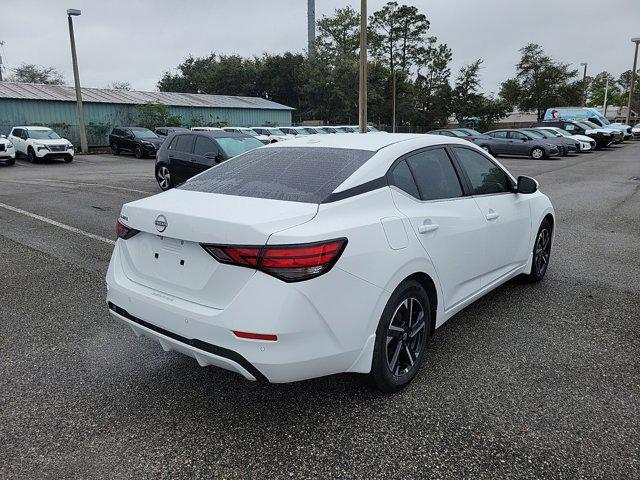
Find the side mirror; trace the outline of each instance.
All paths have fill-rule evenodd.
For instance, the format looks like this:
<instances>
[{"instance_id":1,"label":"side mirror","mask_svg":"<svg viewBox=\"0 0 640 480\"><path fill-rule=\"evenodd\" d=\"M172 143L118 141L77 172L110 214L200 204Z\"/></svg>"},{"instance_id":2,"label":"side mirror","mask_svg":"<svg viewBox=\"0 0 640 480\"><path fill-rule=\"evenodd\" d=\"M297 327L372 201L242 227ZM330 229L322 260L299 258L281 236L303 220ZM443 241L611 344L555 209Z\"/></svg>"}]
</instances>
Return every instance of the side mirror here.
<instances>
[{"instance_id":1,"label":"side mirror","mask_svg":"<svg viewBox=\"0 0 640 480\"><path fill-rule=\"evenodd\" d=\"M558 133L557 135L556 133L556 137L562 137L562 135Z\"/></svg>"},{"instance_id":2,"label":"side mirror","mask_svg":"<svg viewBox=\"0 0 640 480\"><path fill-rule=\"evenodd\" d=\"M4 138L2 139L7 138L4 134L0 134L0 138Z\"/></svg>"},{"instance_id":3,"label":"side mirror","mask_svg":"<svg viewBox=\"0 0 640 480\"><path fill-rule=\"evenodd\" d=\"M521 139L523 142L527 142L529 140L527 138L523 138Z\"/></svg>"},{"instance_id":4,"label":"side mirror","mask_svg":"<svg viewBox=\"0 0 640 480\"><path fill-rule=\"evenodd\" d=\"M530 194L535 193L538 189L538 182L534 179L530 177L524 176L519 176L517 180L517 193L526 194Z\"/></svg>"}]
</instances>

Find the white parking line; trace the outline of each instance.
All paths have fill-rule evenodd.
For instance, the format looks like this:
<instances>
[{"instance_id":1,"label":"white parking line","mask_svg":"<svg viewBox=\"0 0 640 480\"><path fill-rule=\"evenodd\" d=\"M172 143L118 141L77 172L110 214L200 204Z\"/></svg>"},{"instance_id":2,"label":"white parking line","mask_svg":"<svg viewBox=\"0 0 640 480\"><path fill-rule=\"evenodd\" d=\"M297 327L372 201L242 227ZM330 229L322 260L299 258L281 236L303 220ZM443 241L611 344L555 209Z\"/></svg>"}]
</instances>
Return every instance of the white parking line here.
<instances>
[{"instance_id":1,"label":"white parking line","mask_svg":"<svg viewBox=\"0 0 640 480\"><path fill-rule=\"evenodd\" d=\"M115 245L116 241L93 234L48 218L2 203L0 203L0 207L10 211L24 215L71 232L79 234L95 240L103 242L110 245Z\"/></svg>"}]
</instances>

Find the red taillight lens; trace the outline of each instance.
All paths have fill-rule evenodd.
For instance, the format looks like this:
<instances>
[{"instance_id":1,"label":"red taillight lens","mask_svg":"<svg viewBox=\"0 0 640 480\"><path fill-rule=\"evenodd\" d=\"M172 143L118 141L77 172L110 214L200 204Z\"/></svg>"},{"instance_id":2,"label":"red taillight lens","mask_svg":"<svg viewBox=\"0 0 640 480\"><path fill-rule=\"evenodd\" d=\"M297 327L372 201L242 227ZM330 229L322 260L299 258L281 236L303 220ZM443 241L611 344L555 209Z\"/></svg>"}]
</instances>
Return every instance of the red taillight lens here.
<instances>
[{"instance_id":1,"label":"red taillight lens","mask_svg":"<svg viewBox=\"0 0 640 480\"><path fill-rule=\"evenodd\" d=\"M262 334L245 332L237 331L233 331L234 335L239 338L256 340L273 341L277 341L277 335L269 334Z\"/></svg>"},{"instance_id":2,"label":"red taillight lens","mask_svg":"<svg viewBox=\"0 0 640 480\"><path fill-rule=\"evenodd\" d=\"M286 245L277 245L260 247L221 245L201 245L205 250L220 262L257 269L288 282L292 282L310 279L328 272L340 257L347 243L347 239L344 238L308 244Z\"/></svg>"},{"instance_id":3,"label":"red taillight lens","mask_svg":"<svg viewBox=\"0 0 640 480\"><path fill-rule=\"evenodd\" d=\"M125 240L130 238L140 232L125 225L119 220L118 219L116 226L116 233L119 238L121 238Z\"/></svg>"}]
</instances>

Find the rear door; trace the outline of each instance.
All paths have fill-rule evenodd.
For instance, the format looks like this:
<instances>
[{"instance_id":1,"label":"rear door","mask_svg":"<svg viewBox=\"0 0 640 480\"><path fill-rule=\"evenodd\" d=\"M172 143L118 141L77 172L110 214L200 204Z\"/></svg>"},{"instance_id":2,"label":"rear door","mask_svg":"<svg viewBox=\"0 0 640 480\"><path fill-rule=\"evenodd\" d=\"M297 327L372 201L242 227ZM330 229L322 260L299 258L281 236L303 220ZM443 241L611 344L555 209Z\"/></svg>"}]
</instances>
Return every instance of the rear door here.
<instances>
[{"instance_id":1,"label":"rear door","mask_svg":"<svg viewBox=\"0 0 640 480\"><path fill-rule=\"evenodd\" d=\"M168 151L168 156L172 166L180 179L185 180L194 176L194 171L192 159L192 153L195 134L184 134L176 135L169 146Z\"/></svg>"},{"instance_id":2,"label":"rear door","mask_svg":"<svg viewBox=\"0 0 640 480\"><path fill-rule=\"evenodd\" d=\"M211 139L203 135L199 135L195 137L194 148L191 158L191 169L194 175L195 175L210 168L216 164L216 158L219 153L218 145Z\"/></svg>"},{"instance_id":3,"label":"rear door","mask_svg":"<svg viewBox=\"0 0 640 480\"><path fill-rule=\"evenodd\" d=\"M512 143L507 138L507 131L496 131L498 132L493 132L487 135L493 138L491 145L492 152L496 154L509 154L514 153L510 145Z\"/></svg>"},{"instance_id":4,"label":"rear door","mask_svg":"<svg viewBox=\"0 0 640 480\"><path fill-rule=\"evenodd\" d=\"M530 204L527 195L513 193L513 182L500 166L491 159L476 150L460 146L452 148L458 163L462 168L474 200L482 213L484 227L483 242L486 246L486 270L482 278L483 287L503 277L522 265L527 261L530 252L529 243L531 228Z\"/></svg>"},{"instance_id":5,"label":"rear door","mask_svg":"<svg viewBox=\"0 0 640 480\"><path fill-rule=\"evenodd\" d=\"M388 177L396 207L409 219L414 232L424 248L425 254L433 262L443 290L445 309L450 309L477 292L481 288L480 276L486 271L483 239L484 219L474 199L464 195L460 178L445 148L440 147L423 150L401 157L389 172Z\"/></svg>"}]
</instances>

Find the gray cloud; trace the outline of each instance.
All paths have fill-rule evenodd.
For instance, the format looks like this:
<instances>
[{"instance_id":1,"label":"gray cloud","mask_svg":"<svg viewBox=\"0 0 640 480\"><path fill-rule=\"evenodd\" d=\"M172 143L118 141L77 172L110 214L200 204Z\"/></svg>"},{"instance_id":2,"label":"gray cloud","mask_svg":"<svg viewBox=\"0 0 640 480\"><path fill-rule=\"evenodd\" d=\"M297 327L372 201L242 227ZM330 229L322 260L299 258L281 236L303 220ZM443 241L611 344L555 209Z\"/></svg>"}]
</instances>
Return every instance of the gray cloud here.
<instances>
[{"instance_id":1,"label":"gray cloud","mask_svg":"<svg viewBox=\"0 0 640 480\"><path fill-rule=\"evenodd\" d=\"M113 81L129 81L134 89L153 90L163 72L174 67L188 55L205 55L212 51L247 56L287 51L301 51L306 48L306 0L208 0L138 0L116 1L76 0L25 0L22 4L28 11L27 15L4 15L0 39L5 41L6 61L9 67L25 62L54 66L64 73L67 82L72 82L66 15L66 7L81 8L84 14L75 20L76 35L82 83L87 86L102 87ZM591 73L607 70L616 75L630 68L633 52L630 37L640 35L640 2L636 0L621 0L611 3L595 0L577 2L500 0L423 0L404 2L414 5L427 14L431 22L431 33L450 46L454 53L453 71L477 58L484 58L483 85L487 91L497 91L500 82L513 74L519 48L529 42L538 42L555 58L576 65L586 60ZM316 0L318 18L331 13L335 8L349 4L358 10L360 1ZM379 0L369 0L369 11L375 11L386 2Z\"/></svg>"}]
</instances>

